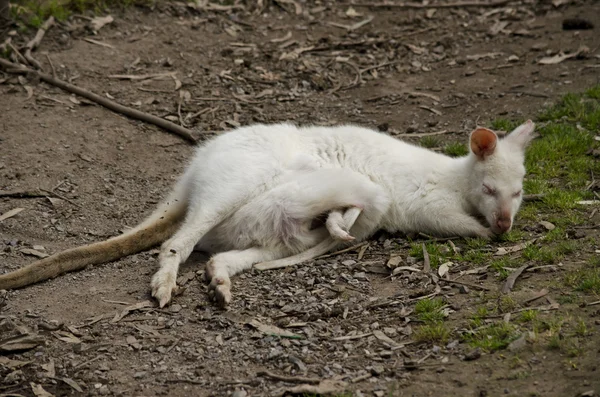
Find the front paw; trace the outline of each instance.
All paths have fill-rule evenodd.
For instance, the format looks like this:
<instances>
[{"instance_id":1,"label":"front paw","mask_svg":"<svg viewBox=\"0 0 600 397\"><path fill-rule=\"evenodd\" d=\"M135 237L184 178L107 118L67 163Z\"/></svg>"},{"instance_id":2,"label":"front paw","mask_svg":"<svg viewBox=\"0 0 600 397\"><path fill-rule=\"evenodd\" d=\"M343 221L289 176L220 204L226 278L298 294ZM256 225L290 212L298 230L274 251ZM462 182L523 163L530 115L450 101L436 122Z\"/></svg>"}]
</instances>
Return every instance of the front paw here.
<instances>
[{"instance_id":1,"label":"front paw","mask_svg":"<svg viewBox=\"0 0 600 397\"><path fill-rule=\"evenodd\" d=\"M154 276L151 283L152 292L152 296L158 301L160 307L163 308L166 304L170 302L172 295L176 288L176 284L175 275L173 275L169 272L165 271L158 271Z\"/></svg>"},{"instance_id":2,"label":"front paw","mask_svg":"<svg viewBox=\"0 0 600 397\"><path fill-rule=\"evenodd\" d=\"M490 228L483 227L476 233L476 237L483 238L481 239L489 240L496 236L496 233Z\"/></svg>"},{"instance_id":3,"label":"front paw","mask_svg":"<svg viewBox=\"0 0 600 397\"><path fill-rule=\"evenodd\" d=\"M231 289L231 282L229 277L221 276L215 276L211 281L208 287L209 296L214 300L218 307L224 308L230 304L232 298Z\"/></svg>"}]
</instances>

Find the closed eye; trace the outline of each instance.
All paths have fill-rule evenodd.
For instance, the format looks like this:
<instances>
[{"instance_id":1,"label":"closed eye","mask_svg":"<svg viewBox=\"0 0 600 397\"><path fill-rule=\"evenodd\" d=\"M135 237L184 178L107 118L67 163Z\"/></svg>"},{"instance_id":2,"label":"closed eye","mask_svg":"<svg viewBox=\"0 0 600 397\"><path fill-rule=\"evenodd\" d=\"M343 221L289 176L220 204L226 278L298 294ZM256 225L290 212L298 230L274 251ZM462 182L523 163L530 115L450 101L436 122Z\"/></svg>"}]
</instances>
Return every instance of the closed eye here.
<instances>
[{"instance_id":1,"label":"closed eye","mask_svg":"<svg viewBox=\"0 0 600 397\"><path fill-rule=\"evenodd\" d=\"M522 190L520 190L518 191L513 194L513 197L517 198L522 194Z\"/></svg>"},{"instance_id":2,"label":"closed eye","mask_svg":"<svg viewBox=\"0 0 600 397\"><path fill-rule=\"evenodd\" d=\"M496 194L496 190L493 188L485 184L483 184L483 190L484 194L488 195L493 196Z\"/></svg>"}]
</instances>

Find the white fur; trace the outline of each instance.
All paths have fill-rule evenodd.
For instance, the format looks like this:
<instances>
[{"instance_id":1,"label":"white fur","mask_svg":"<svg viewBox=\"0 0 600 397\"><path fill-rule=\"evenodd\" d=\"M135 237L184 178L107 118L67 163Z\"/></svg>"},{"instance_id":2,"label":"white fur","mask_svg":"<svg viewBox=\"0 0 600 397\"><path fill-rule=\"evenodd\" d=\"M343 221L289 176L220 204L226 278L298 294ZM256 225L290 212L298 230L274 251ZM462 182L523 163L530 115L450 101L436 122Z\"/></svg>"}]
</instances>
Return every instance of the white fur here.
<instances>
[{"instance_id":1,"label":"white fur","mask_svg":"<svg viewBox=\"0 0 600 397\"><path fill-rule=\"evenodd\" d=\"M533 131L533 123L529 122L519 127L505 139L499 140L493 152L483 160L473 154L460 158L453 158L406 143L382 133L356 126L322 127L296 127L290 124L254 125L224 133L200 147L178 185L179 201L188 203L187 215L178 232L164 243L159 257L160 269L152 280L153 293L162 307L170 300L180 263L186 260L194 248L216 253L207 266L207 277L218 301L225 305L231 298L229 277L260 262L272 261L302 253L321 242L330 249L343 242L344 228L350 224L352 236L358 241L366 239L380 228L388 231L421 232L442 236L488 236L499 232L496 223L500 213L509 216L511 224L521 202L521 196L512 196L522 188L524 151ZM330 214L326 226L311 230L310 223L320 214ZM483 183L492 185L497 193L493 197L483 191ZM477 214L483 216L489 225L484 227L476 218ZM343 210L348 217L348 222L339 219ZM362 210L349 213L349 207Z\"/></svg>"}]
</instances>

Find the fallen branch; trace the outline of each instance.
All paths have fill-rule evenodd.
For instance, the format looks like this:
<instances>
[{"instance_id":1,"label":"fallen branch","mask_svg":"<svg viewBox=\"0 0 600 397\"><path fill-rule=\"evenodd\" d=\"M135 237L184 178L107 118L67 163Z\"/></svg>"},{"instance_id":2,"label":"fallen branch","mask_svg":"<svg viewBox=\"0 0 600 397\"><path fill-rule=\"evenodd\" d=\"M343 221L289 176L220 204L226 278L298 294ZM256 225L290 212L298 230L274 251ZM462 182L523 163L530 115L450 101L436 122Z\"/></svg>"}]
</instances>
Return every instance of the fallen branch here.
<instances>
[{"instance_id":1,"label":"fallen branch","mask_svg":"<svg viewBox=\"0 0 600 397\"><path fill-rule=\"evenodd\" d=\"M317 384L321 382L321 379L316 378L300 377L281 375L271 372L267 370L262 370L257 372L257 376L264 376L273 379L285 382L294 383L302 383Z\"/></svg>"},{"instance_id":2,"label":"fallen branch","mask_svg":"<svg viewBox=\"0 0 600 397\"><path fill-rule=\"evenodd\" d=\"M44 197L48 196L48 194L41 191L37 191L35 190L33 191L0 191L0 198L2 197L15 198L37 198Z\"/></svg>"},{"instance_id":3,"label":"fallen branch","mask_svg":"<svg viewBox=\"0 0 600 397\"><path fill-rule=\"evenodd\" d=\"M427 4L414 3L410 2L404 3L382 3L378 4L360 3L352 4L352 6L357 7L380 8L387 8L385 7L393 8L422 9L445 8L455 8L478 7L496 7L508 4L511 0L500 0L489 2L469 1L462 1L451 3Z\"/></svg>"},{"instance_id":4,"label":"fallen branch","mask_svg":"<svg viewBox=\"0 0 600 397\"><path fill-rule=\"evenodd\" d=\"M487 287L462 281L445 279L440 277L440 281L445 282L452 284L456 284L465 286L477 289L485 290L486 291L490 291L491 289Z\"/></svg>"},{"instance_id":5,"label":"fallen branch","mask_svg":"<svg viewBox=\"0 0 600 397\"><path fill-rule=\"evenodd\" d=\"M43 70L41 64L33 57L31 53L34 49L38 47L46 32L49 28L53 26L55 20L53 16L50 16L42 25L38 30L34 38L30 41L29 41L25 47L25 57L30 64L38 69Z\"/></svg>"},{"instance_id":6,"label":"fallen branch","mask_svg":"<svg viewBox=\"0 0 600 397\"><path fill-rule=\"evenodd\" d=\"M99 104L109 109L122 114L131 118L139 120L156 125L181 137L190 142L195 144L196 140L189 129L183 127L175 124L169 121L117 103L101 96L96 94L43 73L11 62L0 58L0 64L8 73L25 74L33 74L41 80L69 92L76 94Z\"/></svg>"}]
</instances>

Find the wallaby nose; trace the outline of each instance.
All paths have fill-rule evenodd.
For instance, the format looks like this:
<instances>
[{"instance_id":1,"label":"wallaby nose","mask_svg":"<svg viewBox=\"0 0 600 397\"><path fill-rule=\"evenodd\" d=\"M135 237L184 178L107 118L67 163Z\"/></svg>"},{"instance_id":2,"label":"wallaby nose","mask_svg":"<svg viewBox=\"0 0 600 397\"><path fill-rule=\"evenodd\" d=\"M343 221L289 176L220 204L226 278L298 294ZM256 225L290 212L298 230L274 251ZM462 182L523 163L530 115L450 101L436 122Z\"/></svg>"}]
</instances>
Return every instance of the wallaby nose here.
<instances>
[{"instance_id":1,"label":"wallaby nose","mask_svg":"<svg viewBox=\"0 0 600 397\"><path fill-rule=\"evenodd\" d=\"M509 231L512 225L511 219L509 218L500 218L496 220L496 225L501 232L503 233Z\"/></svg>"}]
</instances>

